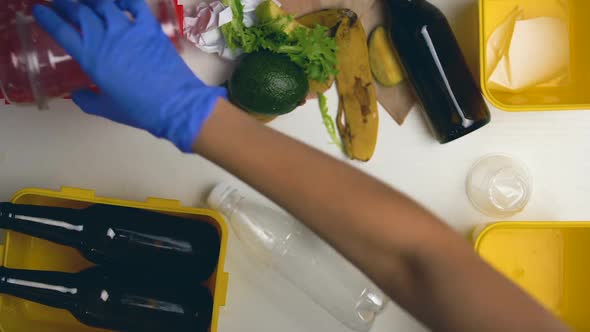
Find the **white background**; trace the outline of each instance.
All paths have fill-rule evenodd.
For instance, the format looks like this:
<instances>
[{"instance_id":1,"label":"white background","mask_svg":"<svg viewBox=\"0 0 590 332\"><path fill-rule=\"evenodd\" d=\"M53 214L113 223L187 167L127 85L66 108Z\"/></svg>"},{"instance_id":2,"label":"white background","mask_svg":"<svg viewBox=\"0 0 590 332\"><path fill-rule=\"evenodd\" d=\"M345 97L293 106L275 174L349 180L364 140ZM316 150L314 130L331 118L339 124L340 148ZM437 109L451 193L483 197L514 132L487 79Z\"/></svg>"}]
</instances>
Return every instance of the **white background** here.
<instances>
[{"instance_id":1,"label":"white background","mask_svg":"<svg viewBox=\"0 0 590 332\"><path fill-rule=\"evenodd\" d=\"M441 147L427 129L421 113L413 112L403 127L398 126L382 111L379 143L374 159L369 163L355 165L406 193L438 214L457 230L466 234L476 225L491 221L471 208L465 194L464 183L469 168L481 156L496 152L512 154L528 165L534 178L534 191L532 200L526 210L515 218L521 220L590 220L590 178L588 174L590 163L590 112L507 113L492 109L493 120L490 125L459 141ZM156 140L146 133L83 114L70 101L55 101L50 112L39 112L34 109L0 105L0 200L7 200L19 189L30 187L57 189L67 186L95 189L99 195L142 201L148 196L177 199L190 206L201 206L206 192L219 181L230 181L255 197L267 201L223 171L197 156L182 155L168 143ZM219 332L244 332L347 331L341 325L295 290L284 280L251 264L232 235L226 269L230 274L230 286L227 305L222 311ZM298 110L274 122L272 127L332 154L340 157L335 148L330 145L314 101ZM449 16L473 71L477 71L477 4L475 0L432 0ZM377 321L374 331L422 331L423 327L392 304ZM201 55L188 54L188 62L203 78L211 74L199 64ZM331 111L337 108L336 94L333 90L328 94Z\"/></svg>"}]
</instances>

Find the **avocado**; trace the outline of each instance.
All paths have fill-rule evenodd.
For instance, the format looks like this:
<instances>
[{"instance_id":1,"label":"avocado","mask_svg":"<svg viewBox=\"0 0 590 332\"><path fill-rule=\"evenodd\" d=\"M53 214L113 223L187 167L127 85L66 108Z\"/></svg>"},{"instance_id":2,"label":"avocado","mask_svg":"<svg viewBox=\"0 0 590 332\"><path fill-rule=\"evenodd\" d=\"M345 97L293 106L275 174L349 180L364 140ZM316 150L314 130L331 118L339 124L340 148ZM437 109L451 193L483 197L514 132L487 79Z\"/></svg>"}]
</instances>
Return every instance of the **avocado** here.
<instances>
[{"instance_id":1,"label":"avocado","mask_svg":"<svg viewBox=\"0 0 590 332\"><path fill-rule=\"evenodd\" d=\"M229 92L231 101L246 111L257 115L274 116L285 114L292 111L304 102L309 90L308 80L304 71L287 56L267 51L246 54L236 69L229 82Z\"/></svg>"},{"instance_id":2,"label":"avocado","mask_svg":"<svg viewBox=\"0 0 590 332\"><path fill-rule=\"evenodd\" d=\"M302 27L302 28L307 28L296 21L296 20L282 9L272 0L265 0L257 7L255 12L260 24L269 24L276 25L276 28L283 31L289 35L296 29Z\"/></svg>"}]
</instances>

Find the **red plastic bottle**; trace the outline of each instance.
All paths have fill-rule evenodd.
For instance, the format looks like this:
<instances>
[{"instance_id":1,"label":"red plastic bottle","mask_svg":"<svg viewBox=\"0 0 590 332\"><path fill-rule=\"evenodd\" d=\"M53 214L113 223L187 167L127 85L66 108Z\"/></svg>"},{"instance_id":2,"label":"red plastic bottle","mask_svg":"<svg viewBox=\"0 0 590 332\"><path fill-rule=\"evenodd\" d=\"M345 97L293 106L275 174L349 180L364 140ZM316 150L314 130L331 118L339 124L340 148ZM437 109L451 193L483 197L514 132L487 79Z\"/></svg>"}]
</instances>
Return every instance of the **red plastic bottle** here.
<instances>
[{"instance_id":1,"label":"red plastic bottle","mask_svg":"<svg viewBox=\"0 0 590 332\"><path fill-rule=\"evenodd\" d=\"M12 49L13 37L17 35L13 28L16 24L16 17L17 13L22 13L25 15L30 15L34 5L39 3L46 4L48 3L43 0L3 0L3 2L0 6L0 45L3 45L0 48L0 99L5 97L3 92L2 94L2 81L7 81L7 77L10 77L13 85L21 84L23 76L11 72L10 67L13 63L12 59L12 55L10 51ZM13 94L15 95L15 100L19 98L18 93L16 90Z\"/></svg>"},{"instance_id":2,"label":"red plastic bottle","mask_svg":"<svg viewBox=\"0 0 590 332\"><path fill-rule=\"evenodd\" d=\"M44 2L40 0L28 1L9 0L11 4L8 10L0 13L0 17L6 18L8 23L0 23L0 51L0 87L5 97L11 102L19 104L35 104L41 109L48 109L47 103L49 99L65 96L75 90L91 86L91 82L76 62L47 34L34 21L29 14L33 4ZM180 50L181 27L182 23L178 13L176 0L148 0L152 10L161 24L164 31Z\"/></svg>"},{"instance_id":3,"label":"red plastic bottle","mask_svg":"<svg viewBox=\"0 0 590 332\"><path fill-rule=\"evenodd\" d=\"M17 12L14 24L8 27L4 34L9 38L5 38L6 52L1 67L5 68L0 71L0 81L2 82L3 92L10 102L17 103L37 103L39 108L46 108L46 103L49 98L64 96L74 90L91 85L91 81L84 74L77 63L60 47L29 17Z\"/></svg>"}]
</instances>

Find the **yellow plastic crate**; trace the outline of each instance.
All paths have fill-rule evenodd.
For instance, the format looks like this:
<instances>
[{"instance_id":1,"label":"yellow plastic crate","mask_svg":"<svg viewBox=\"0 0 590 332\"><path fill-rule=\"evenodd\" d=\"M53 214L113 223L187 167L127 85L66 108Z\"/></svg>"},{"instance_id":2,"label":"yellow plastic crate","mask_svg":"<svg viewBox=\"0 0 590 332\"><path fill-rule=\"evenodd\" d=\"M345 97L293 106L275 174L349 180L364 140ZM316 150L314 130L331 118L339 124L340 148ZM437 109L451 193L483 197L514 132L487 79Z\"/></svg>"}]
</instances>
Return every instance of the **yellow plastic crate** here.
<instances>
[{"instance_id":1,"label":"yellow plastic crate","mask_svg":"<svg viewBox=\"0 0 590 332\"><path fill-rule=\"evenodd\" d=\"M588 315L588 307L590 296L590 266L587 261L590 256L590 222L506 222L493 224L474 232L475 249L482 258L525 290L551 311L561 318L577 331L590 331L590 315Z\"/></svg>"},{"instance_id":2,"label":"yellow plastic crate","mask_svg":"<svg viewBox=\"0 0 590 332\"><path fill-rule=\"evenodd\" d=\"M590 109L590 60L590 38L586 35L590 28L590 1L586 0L479 0L480 28L480 74L483 93L490 103L502 110L518 112L523 111L540 111L563 110ZM569 22L570 42L570 81L568 85L557 87L539 87L516 93L501 92L489 89L486 74L487 70L486 47L488 39L505 18L519 5L526 14L526 18L545 16L562 16ZM530 54L533 60L536 54Z\"/></svg>"},{"instance_id":3,"label":"yellow plastic crate","mask_svg":"<svg viewBox=\"0 0 590 332\"><path fill-rule=\"evenodd\" d=\"M82 209L93 204L103 204L143 209L208 222L215 226L220 233L221 241L220 256L216 271L206 283L214 297L213 321L209 332L217 332L219 309L225 305L228 282L228 273L224 272L224 267L228 235L228 230L223 218L214 211L181 206L179 201L154 198L150 198L143 202L128 201L95 196L95 191L72 188L62 188L61 192L39 189L25 189L15 194L12 200L13 203ZM74 249L36 238L7 230L4 246L0 246L0 264L10 268L76 272L93 265L87 261ZM94 332L103 330L88 327L80 323L68 312L5 295L0 295L0 331L5 332L20 332L24 331L47 332Z\"/></svg>"}]
</instances>

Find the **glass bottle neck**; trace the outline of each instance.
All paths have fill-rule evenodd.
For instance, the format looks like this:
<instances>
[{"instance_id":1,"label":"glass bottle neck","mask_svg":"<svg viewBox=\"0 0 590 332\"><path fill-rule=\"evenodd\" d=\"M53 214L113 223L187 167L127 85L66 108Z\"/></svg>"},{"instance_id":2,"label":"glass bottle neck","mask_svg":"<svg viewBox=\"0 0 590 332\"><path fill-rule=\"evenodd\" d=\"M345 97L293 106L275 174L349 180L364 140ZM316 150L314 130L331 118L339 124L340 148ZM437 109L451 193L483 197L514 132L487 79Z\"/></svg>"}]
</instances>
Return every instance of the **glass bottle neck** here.
<instances>
[{"instance_id":1,"label":"glass bottle neck","mask_svg":"<svg viewBox=\"0 0 590 332\"><path fill-rule=\"evenodd\" d=\"M426 0L388 0L389 6L391 10L391 14L396 17L400 15L407 15L411 14L407 11L411 10L413 14L414 11L422 9L427 2Z\"/></svg>"},{"instance_id":2,"label":"glass bottle neck","mask_svg":"<svg viewBox=\"0 0 590 332\"><path fill-rule=\"evenodd\" d=\"M74 308L79 289L74 286L75 275L59 272L36 271L11 269L7 268L0 268L0 293L11 295L20 298L57 308L69 310Z\"/></svg>"},{"instance_id":3,"label":"glass bottle neck","mask_svg":"<svg viewBox=\"0 0 590 332\"><path fill-rule=\"evenodd\" d=\"M395 6L413 6L424 2L426 0L389 0L390 3Z\"/></svg>"},{"instance_id":4,"label":"glass bottle neck","mask_svg":"<svg viewBox=\"0 0 590 332\"><path fill-rule=\"evenodd\" d=\"M18 205L7 203L0 203L0 227L44 239L61 244L74 247L80 249L82 238L82 233L84 230L84 226L81 222L80 211L68 209L38 206L22 205Z\"/></svg>"}]
</instances>

